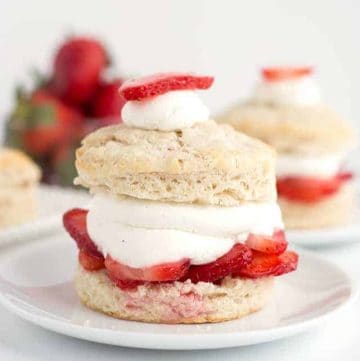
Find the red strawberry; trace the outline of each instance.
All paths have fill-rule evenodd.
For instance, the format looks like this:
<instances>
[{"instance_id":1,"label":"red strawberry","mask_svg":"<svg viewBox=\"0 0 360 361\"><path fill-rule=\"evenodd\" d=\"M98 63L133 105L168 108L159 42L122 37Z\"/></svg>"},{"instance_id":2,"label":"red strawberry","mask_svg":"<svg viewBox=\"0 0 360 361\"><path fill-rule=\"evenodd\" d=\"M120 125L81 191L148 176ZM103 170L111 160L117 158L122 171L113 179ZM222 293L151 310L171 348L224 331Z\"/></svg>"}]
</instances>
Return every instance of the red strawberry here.
<instances>
[{"instance_id":1,"label":"red strawberry","mask_svg":"<svg viewBox=\"0 0 360 361\"><path fill-rule=\"evenodd\" d=\"M290 200L307 203L317 202L338 191L343 183L351 179L352 177L351 173L340 173L334 177L330 178L298 177L291 177L281 178L277 180L277 190L279 195Z\"/></svg>"},{"instance_id":2,"label":"red strawberry","mask_svg":"<svg viewBox=\"0 0 360 361\"><path fill-rule=\"evenodd\" d=\"M26 150L36 156L45 156L58 144L62 142L70 136L79 124L82 118L80 113L64 104L46 90L42 89L34 92L31 97L27 109L27 128L23 135L24 143Z\"/></svg>"},{"instance_id":3,"label":"red strawberry","mask_svg":"<svg viewBox=\"0 0 360 361\"><path fill-rule=\"evenodd\" d=\"M238 272L233 275L236 276L251 278L258 278L268 276L277 276L293 271L297 268L298 259L298 255L294 252L288 251L284 253L279 256L270 254L266 254L261 252L253 251L253 260L249 264L244 267Z\"/></svg>"},{"instance_id":4,"label":"red strawberry","mask_svg":"<svg viewBox=\"0 0 360 361\"><path fill-rule=\"evenodd\" d=\"M194 283L201 282L214 282L227 276L239 271L244 266L251 262L252 258L252 251L246 246L242 244L238 243L227 253L223 256L219 258L215 261L207 264L201 265L195 265L191 266L186 274L182 280L190 279Z\"/></svg>"},{"instance_id":5,"label":"red strawberry","mask_svg":"<svg viewBox=\"0 0 360 361\"><path fill-rule=\"evenodd\" d=\"M134 268L120 263L114 260L108 255L105 260L105 265L111 278L125 280L148 281L157 281L161 282L168 281L174 281L179 279L183 277L189 268L190 262L188 259L183 259L176 262L172 262L166 263L161 264L150 267L142 268Z\"/></svg>"},{"instance_id":6,"label":"red strawberry","mask_svg":"<svg viewBox=\"0 0 360 361\"><path fill-rule=\"evenodd\" d=\"M283 253L286 249L288 244L286 240L284 232L281 230L279 230L274 233L272 237L250 234L245 243L249 247L254 250L259 251L270 254L275 254L277 255Z\"/></svg>"},{"instance_id":7,"label":"red strawberry","mask_svg":"<svg viewBox=\"0 0 360 361\"><path fill-rule=\"evenodd\" d=\"M291 251L287 251L280 255L279 258L281 262L281 264L274 275L277 276L291 272L296 270L297 269L298 261L298 256L295 252Z\"/></svg>"},{"instance_id":8,"label":"red strawberry","mask_svg":"<svg viewBox=\"0 0 360 361\"><path fill-rule=\"evenodd\" d=\"M310 67L277 67L269 68L271 67L262 69L262 75L265 80L270 81L279 81L295 79L303 77L312 74L314 68Z\"/></svg>"},{"instance_id":9,"label":"red strawberry","mask_svg":"<svg viewBox=\"0 0 360 361\"><path fill-rule=\"evenodd\" d=\"M109 272L108 275L111 281L118 287L123 290L128 290L133 289L140 285L144 284L144 281L128 280L123 280L114 278Z\"/></svg>"},{"instance_id":10,"label":"red strawberry","mask_svg":"<svg viewBox=\"0 0 360 361\"><path fill-rule=\"evenodd\" d=\"M337 176L339 180L343 182L348 181L353 179L354 175L350 172L339 172Z\"/></svg>"},{"instance_id":11,"label":"red strawberry","mask_svg":"<svg viewBox=\"0 0 360 361\"><path fill-rule=\"evenodd\" d=\"M96 255L89 253L88 252L84 250L80 250L78 256L79 262L84 269L88 271L96 271L104 268L104 258L101 256Z\"/></svg>"},{"instance_id":12,"label":"red strawberry","mask_svg":"<svg viewBox=\"0 0 360 361\"><path fill-rule=\"evenodd\" d=\"M126 101L119 93L119 88L122 82L121 80L115 80L108 83L102 83L98 88L95 94L92 104L92 116L99 118L107 118L107 124L110 118L114 124L115 123L119 122L121 118L121 110Z\"/></svg>"},{"instance_id":13,"label":"red strawberry","mask_svg":"<svg viewBox=\"0 0 360 361\"><path fill-rule=\"evenodd\" d=\"M91 38L75 37L64 43L57 52L54 61L53 71L54 75L51 83L52 87L56 93L58 95L71 104L82 104L89 100L93 95L99 82L101 72L105 67L107 63L107 55L103 46L97 41Z\"/></svg>"},{"instance_id":14,"label":"red strawberry","mask_svg":"<svg viewBox=\"0 0 360 361\"><path fill-rule=\"evenodd\" d=\"M63 224L65 228L70 235L76 242L79 250L84 250L94 256L103 257L101 253L98 250L96 246L91 239L87 231L87 221L86 219L88 210L83 209L75 208L66 212L63 216Z\"/></svg>"},{"instance_id":15,"label":"red strawberry","mask_svg":"<svg viewBox=\"0 0 360 361\"><path fill-rule=\"evenodd\" d=\"M125 81L120 88L119 93L127 100L140 100L159 95L175 90L208 89L212 84L215 78L208 76L199 76L188 73L159 73L153 75L131 80Z\"/></svg>"}]
</instances>

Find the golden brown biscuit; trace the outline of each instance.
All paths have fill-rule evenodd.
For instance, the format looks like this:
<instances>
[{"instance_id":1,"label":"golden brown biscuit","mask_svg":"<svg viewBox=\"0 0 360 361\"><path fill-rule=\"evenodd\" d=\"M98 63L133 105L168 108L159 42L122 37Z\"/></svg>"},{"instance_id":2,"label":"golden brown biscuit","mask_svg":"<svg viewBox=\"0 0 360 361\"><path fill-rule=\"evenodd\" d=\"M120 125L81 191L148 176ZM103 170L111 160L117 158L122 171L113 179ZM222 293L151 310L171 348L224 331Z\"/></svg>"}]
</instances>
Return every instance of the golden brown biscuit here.
<instances>
[{"instance_id":1,"label":"golden brown biscuit","mask_svg":"<svg viewBox=\"0 0 360 361\"><path fill-rule=\"evenodd\" d=\"M0 150L0 185L4 187L5 186L10 186L10 187L19 185L21 186L38 182L40 178L40 169L36 165L30 158L20 151L11 149L4 148Z\"/></svg>"},{"instance_id":2,"label":"golden brown biscuit","mask_svg":"<svg viewBox=\"0 0 360 361\"><path fill-rule=\"evenodd\" d=\"M237 279L228 277L224 279L220 285L201 282L193 285L190 281L156 284L139 286L132 292L124 292L110 281L104 270L93 272L86 271L79 265L75 283L76 290L82 302L90 308L120 319L157 323L196 323L219 322L239 318L263 308L272 292L273 284L273 277L267 277L256 279Z\"/></svg>"},{"instance_id":3,"label":"golden brown biscuit","mask_svg":"<svg viewBox=\"0 0 360 361\"><path fill-rule=\"evenodd\" d=\"M0 228L2 228L23 223L34 218L37 212L36 190L40 176L40 170L26 155L19 151L8 149L2 149L0 152Z\"/></svg>"},{"instance_id":4,"label":"golden brown biscuit","mask_svg":"<svg viewBox=\"0 0 360 361\"><path fill-rule=\"evenodd\" d=\"M191 202L229 206L237 205L244 201L271 201L276 198L274 166L275 160L274 152L266 145L234 130L227 125L217 125L213 120L178 131L165 132L130 128L123 125L110 126L96 131L84 139L82 147L77 150L76 166L79 175L75 182L93 190L101 189L117 195L126 195L138 198L162 201Z\"/></svg>"},{"instance_id":5,"label":"golden brown biscuit","mask_svg":"<svg viewBox=\"0 0 360 361\"><path fill-rule=\"evenodd\" d=\"M280 153L293 153L324 154L341 152L350 148L355 144L355 135L353 129L339 116L333 111L325 106L309 106L305 107L291 106L278 106L248 102L232 108L224 114L218 117L217 121L220 123L226 123L231 125L236 129L261 140L271 145Z\"/></svg>"}]
</instances>

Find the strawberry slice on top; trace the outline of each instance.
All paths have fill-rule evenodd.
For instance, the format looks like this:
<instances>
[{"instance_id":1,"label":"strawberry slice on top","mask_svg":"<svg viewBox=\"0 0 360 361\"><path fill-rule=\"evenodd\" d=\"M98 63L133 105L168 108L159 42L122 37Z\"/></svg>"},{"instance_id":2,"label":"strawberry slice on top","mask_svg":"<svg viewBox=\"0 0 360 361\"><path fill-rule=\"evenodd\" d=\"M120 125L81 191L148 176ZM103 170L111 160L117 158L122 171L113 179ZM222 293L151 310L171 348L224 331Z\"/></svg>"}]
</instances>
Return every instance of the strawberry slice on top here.
<instances>
[{"instance_id":1,"label":"strawberry slice on top","mask_svg":"<svg viewBox=\"0 0 360 361\"><path fill-rule=\"evenodd\" d=\"M177 73L160 73L126 81L122 84L119 90L120 94L128 101L141 100L164 94L170 91L181 90L207 89L212 85L214 78L210 76L200 76L189 73Z\"/></svg>"},{"instance_id":2,"label":"strawberry slice on top","mask_svg":"<svg viewBox=\"0 0 360 361\"><path fill-rule=\"evenodd\" d=\"M314 72L312 67L293 67L287 66L289 67L268 67L262 69L262 75L265 80L270 82L275 81L293 80L300 78L310 75Z\"/></svg>"}]
</instances>

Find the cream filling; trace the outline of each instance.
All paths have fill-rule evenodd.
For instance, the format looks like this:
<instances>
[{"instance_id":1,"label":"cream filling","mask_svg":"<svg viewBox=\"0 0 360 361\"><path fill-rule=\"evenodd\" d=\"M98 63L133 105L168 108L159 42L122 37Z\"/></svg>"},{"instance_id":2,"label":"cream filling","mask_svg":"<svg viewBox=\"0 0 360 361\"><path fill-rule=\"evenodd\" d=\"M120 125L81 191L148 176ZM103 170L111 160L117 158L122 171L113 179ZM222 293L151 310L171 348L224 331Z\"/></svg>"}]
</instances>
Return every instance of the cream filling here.
<instances>
[{"instance_id":1,"label":"cream filling","mask_svg":"<svg viewBox=\"0 0 360 361\"><path fill-rule=\"evenodd\" d=\"M344 154L335 154L324 156L308 156L292 154L280 154L277 159L276 174L278 178L291 177L306 177L329 178L335 176L339 171L344 158Z\"/></svg>"},{"instance_id":2,"label":"cream filling","mask_svg":"<svg viewBox=\"0 0 360 361\"><path fill-rule=\"evenodd\" d=\"M235 207L222 207L187 204L166 203L141 200L131 198L117 199L105 194L96 194L91 201L87 218L87 226L90 237L105 256L109 254L114 259L126 265L133 267L147 267L166 262L174 262L184 258L189 258L192 264L204 264L214 261L226 253L238 242L244 241L250 233L265 235L272 235L276 229L284 229L280 209L276 203L248 203Z\"/></svg>"},{"instance_id":3,"label":"cream filling","mask_svg":"<svg viewBox=\"0 0 360 361\"><path fill-rule=\"evenodd\" d=\"M319 88L313 78L308 76L297 79L278 81L268 81L264 80L256 86L252 99L256 102L277 105L306 106L310 106L318 104L321 102L321 94Z\"/></svg>"},{"instance_id":4,"label":"cream filling","mask_svg":"<svg viewBox=\"0 0 360 361\"><path fill-rule=\"evenodd\" d=\"M178 91L171 91L167 93L147 99L136 101L127 101L122 110L122 118L124 123L131 127L154 130L169 131L190 127L197 123L209 120L209 109L204 105L199 96L195 91L185 90Z\"/></svg>"}]
</instances>

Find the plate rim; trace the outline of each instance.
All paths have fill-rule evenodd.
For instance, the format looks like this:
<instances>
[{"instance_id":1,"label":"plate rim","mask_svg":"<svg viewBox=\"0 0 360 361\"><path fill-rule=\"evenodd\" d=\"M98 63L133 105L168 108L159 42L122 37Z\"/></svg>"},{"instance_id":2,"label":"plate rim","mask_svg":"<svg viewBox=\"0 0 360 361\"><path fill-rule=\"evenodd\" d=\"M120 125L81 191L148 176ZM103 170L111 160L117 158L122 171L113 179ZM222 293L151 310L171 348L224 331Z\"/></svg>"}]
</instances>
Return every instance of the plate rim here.
<instances>
[{"instance_id":1,"label":"plate rim","mask_svg":"<svg viewBox=\"0 0 360 361\"><path fill-rule=\"evenodd\" d=\"M320 315L299 322L267 329L227 332L208 333L200 331L196 334L185 334L181 333L169 334L165 331L160 333L145 332L141 333L131 330L115 330L91 326L87 327L58 319L54 319L38 313L33 313L19 306L13 301L14 296L5 289L13 284L0 278L0 303L6 310L31 323L42 328L59 334L93 342L117 346L144 349L171 350L191 350L218 349L251 345L288 337L300 333L325 321L352 305L359 295L359 287L355 279L339 265L319 256L315 253L307 250L298 250L301 256L319 260L329 266L334 268L346 279L349 286L350 294L342 303ZM25 246L10 251L11 254L25 251ZM184 327L193 327L197 325L180 325ZM135 322L133 321L119 320L119 322ZM139 341L139 335L146 336ZM216 327L216 324L211 324L211 327ZM59 237L53 239L59 241Z\"/></svg>"},{"instance_id":2,"label":"plate rim","mask_svg":"<svg viewBox=\"0 0 360 361\"><path fill-rule=\"evenodd\" d=\"M343 226L330 228L318 229L310 229L298 230L286 229L285 231L288 241L298 246L311 246L315 247L324 246L331 246L336 245L357 243L360 242L360 224L355 223L351 223Z\"/></svg>"}]
</instances>

